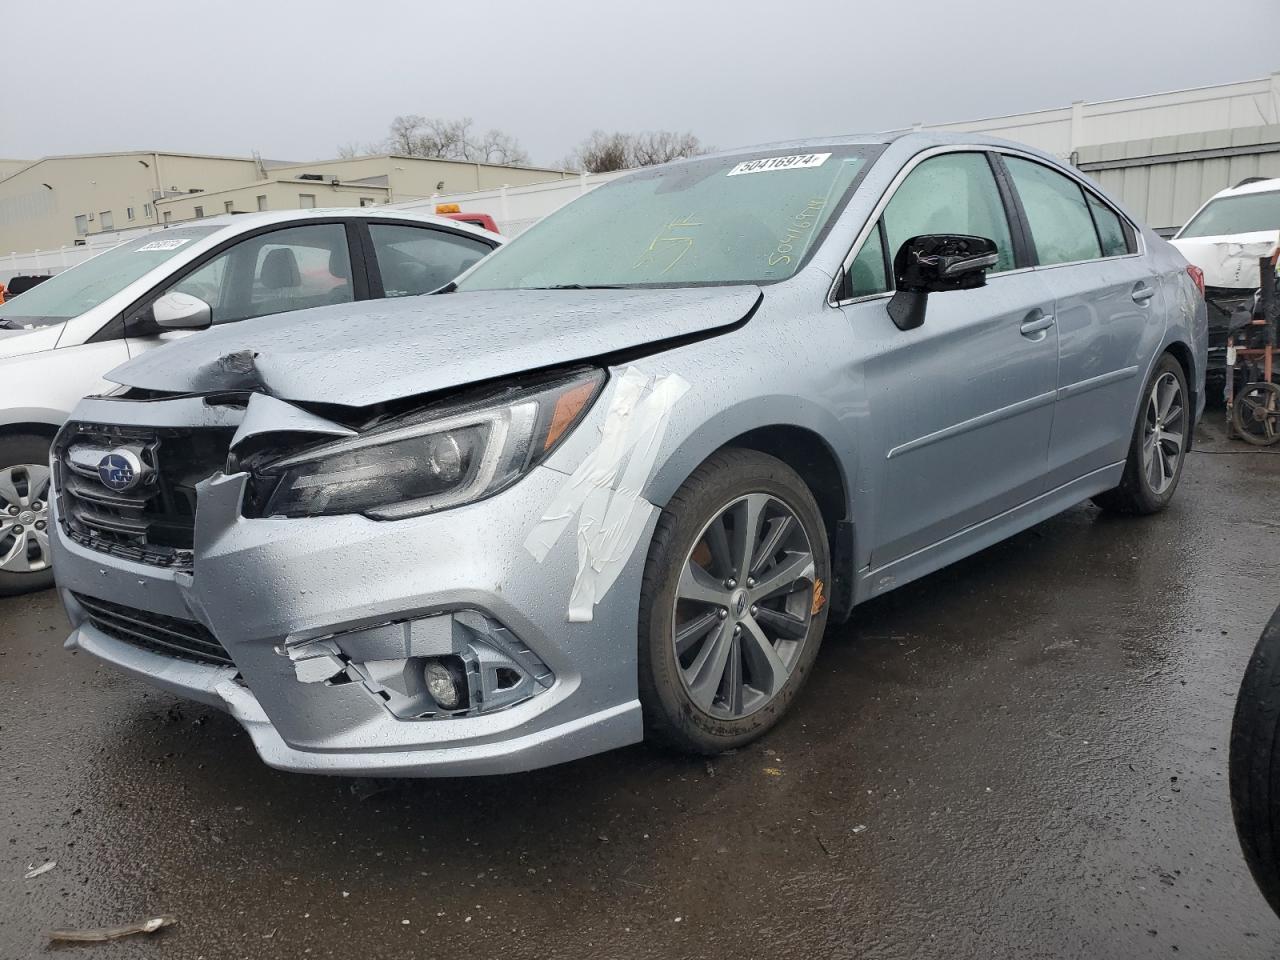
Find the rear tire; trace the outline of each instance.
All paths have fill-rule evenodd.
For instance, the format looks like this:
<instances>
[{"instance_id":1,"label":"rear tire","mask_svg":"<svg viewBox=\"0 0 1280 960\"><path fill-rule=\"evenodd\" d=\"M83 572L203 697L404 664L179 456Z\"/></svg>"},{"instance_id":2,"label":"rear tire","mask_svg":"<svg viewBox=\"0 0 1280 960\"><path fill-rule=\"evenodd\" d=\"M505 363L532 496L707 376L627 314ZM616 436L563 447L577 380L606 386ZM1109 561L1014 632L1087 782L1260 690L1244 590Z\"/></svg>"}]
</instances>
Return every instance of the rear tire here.
<instances>
[{"instance_id":1,"label":"rear tire","mask_svg":"<svg viewBox=\"0 0 1280 960\"><path fill-rule=\"evenodd\" d=\"M1171 354L1162 355L1144 388L1143 398L1132 434L1121 482L1117 487L1094 497L1093 502L1105 511L1133 515L1150 515L1164 510L1172 498L1179 482L1193 425L1189 391L1181 364Z\"/></svg>"},{"instance_id":2,"label":"rear tire","mask_svg":"<svg viewBox=\"0 0 1280 960\"><path fill-rule=\"evenodd\" d=\"M1276 610L1261 637L1247 666L1238 697L1231 730L1229 772L1232 808L1239 841L1253 877L1273 910L1280 914L1280 609Z\"/></svg>"},{"instance_id":3,"label":"rear tire","mask_svg":"<svg viewBox=\"0 0 1280 960\"><path fill-rule=\"evenodd\" d=\"M55 580L48 559L48 468L51 442L48 438L32 434L13 434L0 439L0 596L13 596L50 588Z\"/></svg>"},{"instance_id":4,"label":"rear tire","mask_svg":"<svg viewBox=\"0 0 1280 960\"><path fill-rule=\"evenodd\" d=\"M826 588L830 582L829 548L823 518L808 487L785 463L759 452L725 448L704 461L673 496L659 518L645 568L639 613L638 684L647 738L689 753L711 755L745 745L780 721L806 679L819 649L827 618Z\"/></svg>"}]
</instances>

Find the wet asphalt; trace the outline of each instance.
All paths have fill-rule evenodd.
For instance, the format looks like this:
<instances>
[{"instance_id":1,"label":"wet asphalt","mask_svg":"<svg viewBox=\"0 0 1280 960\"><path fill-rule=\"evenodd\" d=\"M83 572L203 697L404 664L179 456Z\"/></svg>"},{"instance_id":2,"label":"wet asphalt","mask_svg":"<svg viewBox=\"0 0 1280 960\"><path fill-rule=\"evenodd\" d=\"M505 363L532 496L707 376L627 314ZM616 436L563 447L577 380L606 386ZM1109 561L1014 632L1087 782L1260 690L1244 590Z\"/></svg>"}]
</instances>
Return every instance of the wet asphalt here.
<instances>
[{"instance_id":1,"label":"wet asphalt","mask_svg":"<svg viewBox=\"0 0 1280 960\"><path fill-rule=\"evenodd\" d=\"M1114 519L1085 504L966 561L860 608L849 626L829 631L814 675L789 718L761 743L709 763L637 747L535 773L504 778L375 784L279 773L263 766L235 722L213 710L182 702L60 648L67 625L52 593L0 601L0 959L70 952L99 957L231 958L294 957L668 958L749 956L897 958L1268 958L1280 956L1280 923L1254 888L1234 838L1227 787L1227 742L1234 697L1251 648L1280 597L1280 455L1258 452L1202 426L1206 441L1190 459L1172 508L1155 519ZM148 938L50 949L48 929L111 925L169 913L178 924ZM52 859L58 866L29 881L23 873Z\"/></svg>"}]
</instances>

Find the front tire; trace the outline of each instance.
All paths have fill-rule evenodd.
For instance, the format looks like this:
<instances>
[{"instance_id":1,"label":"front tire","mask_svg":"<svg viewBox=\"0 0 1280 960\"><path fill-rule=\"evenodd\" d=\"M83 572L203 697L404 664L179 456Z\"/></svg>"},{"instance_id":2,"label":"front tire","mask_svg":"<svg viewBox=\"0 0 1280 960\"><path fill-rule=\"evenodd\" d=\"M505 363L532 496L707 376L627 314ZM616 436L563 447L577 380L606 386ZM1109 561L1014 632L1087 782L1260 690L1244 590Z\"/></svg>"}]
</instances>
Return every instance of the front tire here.
<instances>
[{"instance_id":1,"label":"front tire","mask_svg":"<svg viewBox=\"0 0 1280 960\"><path fill-rule=\"evenodd\" d=\"M17 434L0 439L0 596L12 596L49 588L54 582L49 550L48 509L50 440L37 435Z\"/></svg>"},{"instance_id":2,"label":"front tire","mask_svg":"<svg viewBox=\"0 0 1280 960\"><path fill-rule=\"evenodd\" d=\"M1252 875L1273 910L1280 914L1280 609L1276 610L1264 631L1251 657L1240 688L1231 729L1229 775L1232 810L1239 840Z\"/></svg>"},{"instance_id":3,"label":"front tire","mask_svg":"<svg viewBox=\"0 0 1280 960\"><path fill-rule=\"evenodd\" d=\"M1094 503L1104 510L1125 514L1148 515L1163 511L1172 498L1179 482L1193 425L1189 392L1181 364L1167 352L1160 358L1145 387L1143 400L1133 432L1120 485L1093 498Z\"/></svg>"},{"instance_id":4,"label":"front tire","mask_svg":"<svg viewBox=\"0 0 1280 960\"><path fill-rule=\"evenodd\" d=\"M807 678L819 648L827 617L826 590L830 580L829 548L823 519L811 492L795 472L778 459L753 451L729 448L713 455L694 472L662 511L649 552L641 593L639 643L639 692L647 737L686 752L710 755L743 746L776 725Z\"/></svg>"}]
</instances>

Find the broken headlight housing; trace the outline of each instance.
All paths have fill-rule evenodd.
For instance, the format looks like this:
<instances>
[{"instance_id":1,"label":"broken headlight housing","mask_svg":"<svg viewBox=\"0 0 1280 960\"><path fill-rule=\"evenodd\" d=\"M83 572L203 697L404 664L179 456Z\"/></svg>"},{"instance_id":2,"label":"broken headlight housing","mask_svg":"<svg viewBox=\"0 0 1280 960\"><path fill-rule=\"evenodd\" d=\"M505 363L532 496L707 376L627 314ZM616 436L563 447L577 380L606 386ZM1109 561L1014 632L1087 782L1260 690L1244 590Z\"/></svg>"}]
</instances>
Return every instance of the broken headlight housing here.
<instances>
[{"instance_id":1,"label":"broken headlight housing","mask_svg":"<svg viewBox=\"0 0 1280 960\"><path fill-rule=\"evenodd\" d=\"M246 501L246 515L262 517L307 517L358 513L381 521L408 518L477 501L506 488L547 457L583 416L604 383L604 371L592 370L528 388L510 389L466 403L417 411L382 423L353 438L324 443L278 459L261 462L253 469L253 493Z\"/></svg>"}]
</instances>

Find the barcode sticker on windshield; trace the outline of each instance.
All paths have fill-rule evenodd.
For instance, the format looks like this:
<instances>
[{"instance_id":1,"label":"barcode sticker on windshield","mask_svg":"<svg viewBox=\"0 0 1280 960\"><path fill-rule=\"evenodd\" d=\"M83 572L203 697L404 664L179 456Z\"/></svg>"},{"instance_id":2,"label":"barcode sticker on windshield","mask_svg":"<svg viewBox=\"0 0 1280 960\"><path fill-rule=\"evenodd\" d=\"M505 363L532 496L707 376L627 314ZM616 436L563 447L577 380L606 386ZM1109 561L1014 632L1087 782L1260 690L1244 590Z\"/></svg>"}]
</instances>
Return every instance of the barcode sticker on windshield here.
<instances>
[{"instance_id":1,"label":"barcode sticker on windshield","mask_svg":"<svg viewBox=\"0 0 1280 960\"><path fill-rule=\"evenodd\" d=\"M182 238L180 239L168 239L151 241L138 248L137 252L156 251L166 251L176 249L182 245L190 241L191 238Z\"/></svg>"},{"instance_id":2,"label":"barcode sticker on windshield","mask_svg":"<svg viewBox=\"0 0 1280 960\"><path fill-rule=\"evenodd\" d=\"M832 154L828 152L766 158L740 162L728 172L728 176L781 170L811 168L821 166Z\"/></svg>"}]
</instances>

